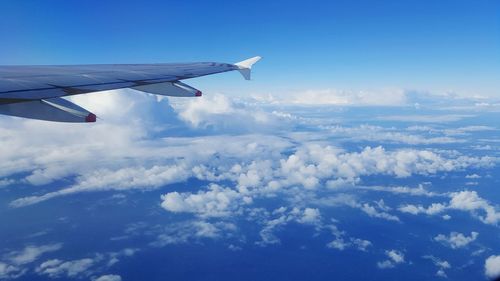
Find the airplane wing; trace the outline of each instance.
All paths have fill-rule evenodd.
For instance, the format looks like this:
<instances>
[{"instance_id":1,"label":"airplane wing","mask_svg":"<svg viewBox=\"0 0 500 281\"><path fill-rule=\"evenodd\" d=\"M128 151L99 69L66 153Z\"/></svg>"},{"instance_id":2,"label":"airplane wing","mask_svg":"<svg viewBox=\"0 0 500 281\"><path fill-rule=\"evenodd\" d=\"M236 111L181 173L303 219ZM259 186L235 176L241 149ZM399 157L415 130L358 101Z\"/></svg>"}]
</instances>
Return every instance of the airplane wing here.
<instances>
[{"instance_id":1,"label":"airplane wing","mask_svg":"<svg viewBox=\"0 0 500 281\"><path fill-rule=\"evenodd\" d=\"M236 70L240 72L246 80L250 79L251 66L262 57L254 57L235 64L208 62L173 64L130 64L96 65L42 66L0 66L0 114L43 120L63 122L96 122L96 116L77 105L70 102L62 97L74 95L118 89L128 88L159 95L182 97L194 97L202 95L201 91L181 82L181 80Z\"/></svg>"}]
</instances>

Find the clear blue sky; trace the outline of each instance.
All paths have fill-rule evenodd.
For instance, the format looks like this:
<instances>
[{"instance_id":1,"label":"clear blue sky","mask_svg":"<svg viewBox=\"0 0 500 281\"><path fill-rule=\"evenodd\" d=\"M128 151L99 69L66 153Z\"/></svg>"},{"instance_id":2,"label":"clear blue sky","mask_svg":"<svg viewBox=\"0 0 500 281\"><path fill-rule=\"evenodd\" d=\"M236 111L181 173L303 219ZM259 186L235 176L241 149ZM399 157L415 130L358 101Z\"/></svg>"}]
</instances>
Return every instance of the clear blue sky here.
<instances>
[{"instance_id":1,"label":"clear blue sky","mask_svg":"<svg viewBox=\"0 0 500 281\"><path fill-rule=\"evenodd\" d=\"M367 1L352 0L340 1L130 1L0 0L0 64L72 64L95 63L133 63L207 61L234 62L257 54L264 57L255 76L256 82L249 87L265 89L318 89L322 88L361 89L392 87L428 90L451 90L500 96L500 1L421 0ZM228 88L236 83L226 76L224 80L217 78L215 82L227 81Z\"/></svg>"}]
</instances>

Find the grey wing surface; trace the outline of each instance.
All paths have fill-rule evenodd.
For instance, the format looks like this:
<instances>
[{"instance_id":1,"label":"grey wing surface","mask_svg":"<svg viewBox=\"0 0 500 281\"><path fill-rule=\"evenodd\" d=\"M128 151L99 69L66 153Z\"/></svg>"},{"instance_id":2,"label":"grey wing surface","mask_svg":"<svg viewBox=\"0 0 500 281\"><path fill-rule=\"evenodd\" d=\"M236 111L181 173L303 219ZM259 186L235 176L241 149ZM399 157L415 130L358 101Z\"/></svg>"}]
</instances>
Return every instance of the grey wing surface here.
<instances>
[{"instance_id":1,"label":"grey wing surface","mask_svg":"<svg viewBox=\"0 0 500 281\"><path fill-rule=\"evenodd\" d=\"M250 79L250 68L261 57L255 57L235 64L208 62L173 64L131 64L97 65L45 66L0 66L0 114L43 120L65 122L96 122L96 116L79 106L68 101L62 97L73 95L118 89L129 88L159 95L186 97L202 96L200 91L179 81L181 80L230 71L237 70L243 75L245 79Z\"/></svg>"}]
</instances>

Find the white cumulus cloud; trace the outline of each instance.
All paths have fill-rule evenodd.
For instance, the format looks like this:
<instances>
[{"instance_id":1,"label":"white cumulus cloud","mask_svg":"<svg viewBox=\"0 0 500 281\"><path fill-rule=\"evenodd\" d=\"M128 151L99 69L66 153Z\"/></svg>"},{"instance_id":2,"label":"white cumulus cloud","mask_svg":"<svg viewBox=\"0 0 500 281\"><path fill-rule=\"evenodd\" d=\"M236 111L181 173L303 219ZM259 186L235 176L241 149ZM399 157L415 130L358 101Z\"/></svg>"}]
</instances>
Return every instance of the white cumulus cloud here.
<instances>
[{"instance_id":1,"label":"white cumulus cloud","mask_svg":"<svg viewBox=\"0 0 500 281\"><path fill-rule=\"evenodd\" d=\"M443 212L447 210L457 210L469 212L480 220L486 224L497 225L500 220L500 212L497 206L492 205L485 199L479 196L476 191L472 191L464 190L465 191L453 192L449 194L450 199L449 203L434 203L427 207L419 205L406 204L399 207L399 211L415 215L420 214L435 215Z\"/></svg>"},{"instance_id":2,"label":"white cumulus cloud","mask_svg":"<svg viewBox=\"0 0 500 281\"><path fill-rule=\"evenodd\" d=\"M492 255L485 260L484 268L486 276L493 279L496 278L500 277L500 255Z\"/></svg>"},{"instance_id":3,"label":"white cumulus cloud","mask_svg":"<svg viewBox=\"0 0 500 281\"><path fill-rule=\"evenodd\" d=\"M472 242L476 240L479 234L479 233L475 232L471 232L471 236L467 236L461 233L455 232L451 232L448 236L443 234L440 234L435 237L434 238L435 241L440 242L454 249L465 247Z\"/></svg>"},{"instance_id":4,"label":"white cumulus cloud","mask_svg":"<svg viewBox=\"0 0 500 281\"><path fill-rule=\"evenodd\" d=\"M381 269L393 268L394 267L398 264L404 263L405 259L404 254L400 251L392 249L393 250L386 250L385 253L388 258L388 259L385 260L377 263L377 267Z\"/></svg>"}]
</instances>

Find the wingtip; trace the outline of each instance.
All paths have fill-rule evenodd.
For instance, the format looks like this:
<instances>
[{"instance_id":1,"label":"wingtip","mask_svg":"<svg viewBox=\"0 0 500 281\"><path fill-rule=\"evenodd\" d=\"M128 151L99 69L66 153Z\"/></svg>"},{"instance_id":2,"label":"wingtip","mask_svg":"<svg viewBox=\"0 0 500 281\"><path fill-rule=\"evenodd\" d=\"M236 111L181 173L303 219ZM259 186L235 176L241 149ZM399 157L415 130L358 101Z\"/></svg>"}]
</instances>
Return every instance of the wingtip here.
<instances>
[{"instance_id":1,"label":"wingtip","mask_svg":"<svg viewBox=\"0 0 500 281\"><path fill-rule=\"evenodd\" d=\"M237 69L244 78L246 80L251 80L251 69L253 65L254 64L263 58L260 56L256 56L251 58L250 58L234 64L237 68Z\"/></svg>"},{"instance_id":2,"label":"wingtip","mask_svg":"<svg viewBox=\"0 0 500 281\"><path fill-rule=\"evenodd\" d=\"M235 65L240 69L251 69L252 65L256 63L257 62L263 58L260 56L256 56L236 63L233 65Z\"/></svg>"}]
</instances>

